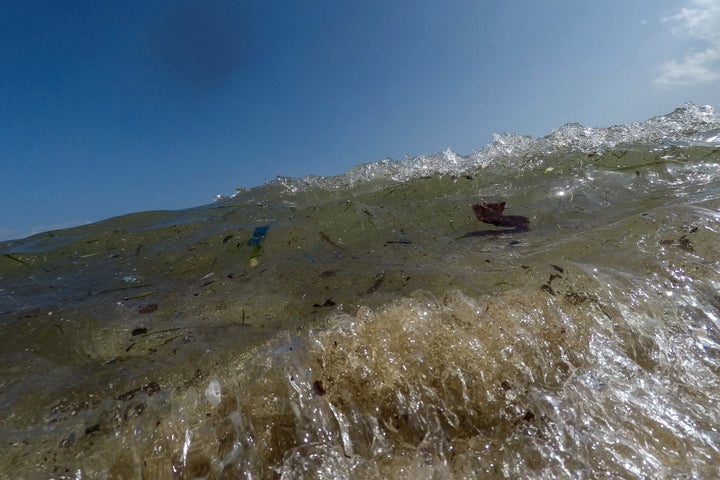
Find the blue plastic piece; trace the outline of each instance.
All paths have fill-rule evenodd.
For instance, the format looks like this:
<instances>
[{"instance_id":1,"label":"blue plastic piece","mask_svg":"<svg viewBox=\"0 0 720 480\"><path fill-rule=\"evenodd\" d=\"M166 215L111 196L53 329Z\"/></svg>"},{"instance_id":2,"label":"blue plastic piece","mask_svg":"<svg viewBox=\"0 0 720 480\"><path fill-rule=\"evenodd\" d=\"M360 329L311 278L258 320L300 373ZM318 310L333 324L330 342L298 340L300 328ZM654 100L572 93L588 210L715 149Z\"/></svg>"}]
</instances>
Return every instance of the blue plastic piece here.
<instances>
[{"instance_id":1,"label":"blue plastic piece","mask_svg":"<svg viewBox=\"0 0 720 480\"><path fill-rule=\"evenodd\" d=\"M255 228L252 238L248 242L247 246L257 246L261 243L270 227L268 224L264 226L260 226Z\"/></svg>"}]
</instances>

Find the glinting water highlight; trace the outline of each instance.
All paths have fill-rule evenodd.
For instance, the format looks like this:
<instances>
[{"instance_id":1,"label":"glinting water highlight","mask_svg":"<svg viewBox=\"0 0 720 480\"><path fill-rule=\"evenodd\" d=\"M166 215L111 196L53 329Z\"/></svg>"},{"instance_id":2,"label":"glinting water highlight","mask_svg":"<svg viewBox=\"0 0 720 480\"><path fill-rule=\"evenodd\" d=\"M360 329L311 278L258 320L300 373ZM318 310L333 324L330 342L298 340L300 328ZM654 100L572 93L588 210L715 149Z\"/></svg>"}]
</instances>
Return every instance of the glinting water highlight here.
<instances>
[{"instance_id":1,"label":"glinting water highlight","mask_svg":"<svg viewBox=\"0 0 720 480\"><path fill-rule=\"evenodd\" d=\"M453 152L360 165L340 177L283 178L194 209L140 213L0 244L0 470L5 478L148 478L416 479L509 478L714 478L720 475L720 119L712 107L688 105L669 114L633 124L604 128L564 125L543 139L499 134L487 148L465 157Z\"/></svg>"}]
</instances>

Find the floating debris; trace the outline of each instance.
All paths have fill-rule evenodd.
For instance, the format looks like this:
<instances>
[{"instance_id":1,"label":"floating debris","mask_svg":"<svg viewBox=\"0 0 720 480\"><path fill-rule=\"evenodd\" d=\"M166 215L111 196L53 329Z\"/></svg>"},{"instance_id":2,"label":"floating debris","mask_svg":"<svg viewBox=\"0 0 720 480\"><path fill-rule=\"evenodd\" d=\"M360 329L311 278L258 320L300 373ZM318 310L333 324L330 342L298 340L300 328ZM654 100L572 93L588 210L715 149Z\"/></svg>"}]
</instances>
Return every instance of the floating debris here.
<instances>
[{"instance_id":1,"label":"floating debris","mask_svg":"<svg viewBox=\"0 0 720 480\"><path fill-rule=\"evenodd\" d=\"M320 380L315 380L312 386L313 392L318 396L324 396L326 392L325 388L322 381Z\"/></svg>"},{"instance_id":2,"label":"floating debris","mask_svg":"<svg viewBox=\"0 0 720 480\"><path fill-rule=\"evenodd\" d=\"M132 399L136 395L142 392L150 396L160 391L160 386L155 381L151 381L151 382L142 387L135 388L122 394L117 397L117 400L122 401L128 401Z\"/></svg>"},{"instance_id":3,"label":"floating debris","mask_svg":"<svg viewBox=\"0 0 720 480\"><path fill-rule=\"evenodd\" d=\"M147 314L155 312L158 308L158 304L149 304L141 306L138 310L138 313L143 314Z\"/></svg>"},{"instance_id":4,"label":"floating debris","mask_svg":"<svg viewBox=\"0 0 720 480\"><path fill-rule=\"evenodd\" d=\"M259 246L263 240L267 233L270 227L268 224L264 226L259 226L255 228L253 234L251 238L246 245L250 246Z\"/></svg>"},{"instance_id":5,"label":"floating debris","mask_svg":"<svg viewBox=\"0 0 720 480\"><path fill-rule=\"evenodd\" d=\"M378 290L378 289L383 282L385 278L385 272L381 272L374 278L376 278L373 284L367 289L366 294L370 294Z\"/></svg>"},{"instance_id":6,"label":"floating debris","mask_svg":"<svg viewBox=\"0 0 720 480\"><path fill-rule=\"evenodd\" d=\"M131 300L143 298L149 296L154 292L151 291L145 291L128 297L124 297L123 300ZM119 290L123 290L121 289L116 289Z\"/></svg>"},{"instance_id":7,"label":"floating debris","mask_svg":"<svg viewBox=\"0 0 720 480\"><path fill-rule=\"evenodd\" d=\"M477 218L482 222L498 226L519 228L529 230L529 221L528 217L516 215L503 215L506 202L495 202L493 203L480 203L472 206L474 212Z\"/></svg>"},{"instance_id":8,"label":"floating debris","mask_svg":"<svg viewBox=\"0 0 720 480\"><path fill-rule=\"evenodd\" d=\"M95 433L100 431L100 424L98 423L95 424L85 429L85 434L88 435Z\"/></svg>"},{"instance_id":9,"label":"floating debris","mask_svg":"<svg viewBox=\"0 0 720 480\"><path fill-rule=\"evenodd\" d=\"M67 437L62 440L59 444L60 448L67 448L71 446L75 443L76 438L76 434L73 430Z\"/></svg>"},{"instance_id":10,"label":"floating debris","mask_svg":"<svg viewBox=\"0 0 720 480\"><path fill-rule=\"evenodd\" d=\"M269 225L259 226L255 228L252 236L246 245L253 247L249 260L250 267L254 267L258 265L260 260L262 247L261 248L261 243L264 239L270 227Z\"/></svg>"},{"instance_id":11,"label":"floating debris","mask_svg":"<svg viewBox=\"0 0 720 480\"><path fill-rule=\"evenodd\" d=\"M26 266L30 266L30 264L15 256L10 254L4 254L5 257L21 264Z\"/></svg>"},{"instance_id":12,"label":"floating debris","mask_svg":"<svg viewBox=\"0 0 720 480\"><path fill-rule=\"evenodd\" d=\"M249 261L249 265L250 267L254 267L258 265L260 260L261 252L262 249L260 245L255 245L252 250L251 257L250 255Z\"/></svg>"},{"instance_id":13,"label":"floating debris","mask_svg":"<svg viewBox=\"0 0 720 480\"><path fill-rule=\"evenodd\" d=\"M529 218L525 216L515 215L508 215L502 214L505 208L506 202L501 202L478 203L471 206L478 220L485 223L501 227L513 227L505 230L488 230L476 231L467 233L464 237L499 235L510 233L520 233L529 231Z\"/></svg>"},{"instance_id":14,"label":"floating debris","mask_svg":"<svg viewBox=\"0 0 720 480\"><path fill-rule=\"evenodd\" d=\"M323 304L315 303L313 306L314 308L331 307L336 305L336 302L332 301L331 299L327 299Z\"/></svg>"},{"instance_id":15,"label":"floating debris","mask_svg":"<svg viewBox=\"0 0 720 480\"><path fill-rule=\"evenodd\" d=\"M390 240L385 242L385 245L389 245L400 244L405 245L412 244L412 241L408 240L405 233L401 228L399 238L396 240Z\"/></svg>"},{"instance_id":16,"label":"floating debris","mask_svg":"<svg viewBox=\"0 0 720 480\"><path fill-rule=\"evenodd\" d=\"M327 243L333 247L336 248L340 248L338 244L334 241L325 233L321 231L319 233L321 240Z\"/></svg>"},{"instance_id":17,"label":"floating debris","mask_svg":"<svg viewBox=\"0 0 720 480\"><path fill-rule=\"evenodd\" d=\"M682 235L679 239L675 240L670 239L662 240L658 243L665 246L675 246L686 252L691 253L695 251L693 243L686 235Z\"/></svg>"}]
</instances>

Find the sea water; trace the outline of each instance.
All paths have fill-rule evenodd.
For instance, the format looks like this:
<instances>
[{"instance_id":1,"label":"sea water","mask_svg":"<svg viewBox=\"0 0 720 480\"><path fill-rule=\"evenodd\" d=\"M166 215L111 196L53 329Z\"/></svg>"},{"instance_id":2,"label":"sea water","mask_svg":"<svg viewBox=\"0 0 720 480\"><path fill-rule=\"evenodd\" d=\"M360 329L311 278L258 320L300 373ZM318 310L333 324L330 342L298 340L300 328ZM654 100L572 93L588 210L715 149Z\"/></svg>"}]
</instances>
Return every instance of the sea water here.
<instances>
[{"instance_id":1,"label":"sea water","mask_svg":"<svg viewBox=\"0 0 720 480\"><path fill-rule=\"evenodd\" d=\"M0 244L0 470L2 478L284 478L360 479L561 478L715 478L720 473L720 120L712 107L689 105L648 121L606 128L565 125L543 139L500 134L487 148L465 157L452 152L360 165L339 177L282 178L261 187L239 191L208 206L180 211L144 212ZM472 204L506 201L505 214L528 217L530 231L513 231L478 222Z\"/></svg>"}]
</instances>

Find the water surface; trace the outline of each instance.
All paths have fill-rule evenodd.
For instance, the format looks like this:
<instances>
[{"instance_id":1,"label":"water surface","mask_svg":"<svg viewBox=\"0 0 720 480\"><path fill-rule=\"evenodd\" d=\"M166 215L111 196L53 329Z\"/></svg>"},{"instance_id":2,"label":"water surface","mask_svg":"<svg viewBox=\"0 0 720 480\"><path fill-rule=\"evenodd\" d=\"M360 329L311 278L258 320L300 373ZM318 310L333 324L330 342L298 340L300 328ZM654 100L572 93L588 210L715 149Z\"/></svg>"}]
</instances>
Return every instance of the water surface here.
<instances>
[{"instance_id":1,"label":"water surface","mask_svg":"<svg viewBox=\"0 0 720 480\"><path fill-rule=\"evenodd\" d=\"M465 157L453 152L359 166L339 178L283 179L197 208L174 212L144 212L0 244L0 400L1 470L13 478L631 478L712 478L720 472L720 312L720 152L717 117L711 108L690 106L646 122L598 130L569 124L543 139L503 135L486 149ZM509 232L476 220L471 204L506 201L505 214L529 217L529 232Z\"/></svg>"}]
</instances>

